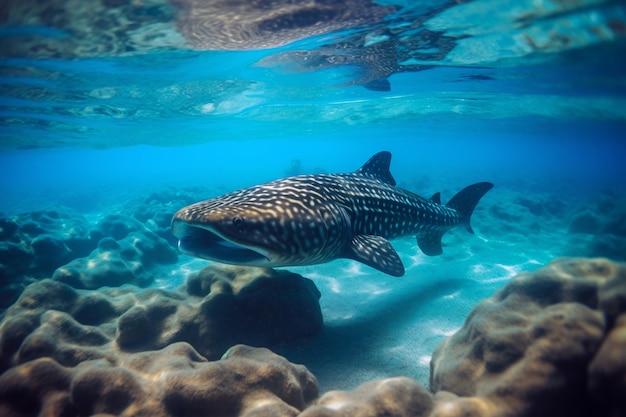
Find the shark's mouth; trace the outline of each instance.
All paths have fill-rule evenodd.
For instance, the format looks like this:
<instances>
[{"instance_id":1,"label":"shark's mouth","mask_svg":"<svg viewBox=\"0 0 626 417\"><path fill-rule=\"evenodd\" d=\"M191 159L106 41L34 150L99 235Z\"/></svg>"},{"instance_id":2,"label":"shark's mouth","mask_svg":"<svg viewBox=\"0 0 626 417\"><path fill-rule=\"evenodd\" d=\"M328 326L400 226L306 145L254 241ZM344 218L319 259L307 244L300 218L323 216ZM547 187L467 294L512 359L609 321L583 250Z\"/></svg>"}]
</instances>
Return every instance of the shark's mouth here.
<instances>
[{"instance_id":1,"label":"shark's mouth","mask_svg":"<svg viewBox=\"0 0 626 417\"><path fill-rule=\"evenodd\" d=\"M234 264L261 265L269 261L268 257L257 251L251 248L231 241L212 230L198 225L194 225L178 220L174 220L172 227L172 232L178 240L178 247L181 252L189 255L219 262Z\"/></svg>"}]
</instances>

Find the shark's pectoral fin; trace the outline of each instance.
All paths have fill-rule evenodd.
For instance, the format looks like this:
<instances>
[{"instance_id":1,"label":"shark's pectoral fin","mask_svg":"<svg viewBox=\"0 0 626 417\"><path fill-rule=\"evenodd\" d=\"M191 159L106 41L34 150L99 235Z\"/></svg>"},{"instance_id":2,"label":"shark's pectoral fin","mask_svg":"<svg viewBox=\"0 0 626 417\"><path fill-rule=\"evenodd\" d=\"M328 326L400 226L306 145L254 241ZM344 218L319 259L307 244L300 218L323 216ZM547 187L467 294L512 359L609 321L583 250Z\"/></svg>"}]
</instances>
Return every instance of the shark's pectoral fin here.
<instances>
[{"instance_id":1,"label":"shark's pectoral fin","mask_svg":"<svg viewBox=\"0 0 626 417\"><path fill-rule=\"evenodd\" d=\"M417 236L417 242L418 246L423 253L429 256L435 256L443 253L441 241L443 233L439 231L431 231L426 233L423 233Z\"/></svg>"},{"instance_id":2,"label":"shark's pectoral fin","mask_svg":"<svg viewBox=\"0 0 626 417\"><path fill-rule=\"evenodd\" d=\"M389 241L382 237L373 235L355 235L345 253L344 257L358 261L387 274L398 277L404 275L405 270L398 254L392 246Z\"/></svg>"}]
</instances>

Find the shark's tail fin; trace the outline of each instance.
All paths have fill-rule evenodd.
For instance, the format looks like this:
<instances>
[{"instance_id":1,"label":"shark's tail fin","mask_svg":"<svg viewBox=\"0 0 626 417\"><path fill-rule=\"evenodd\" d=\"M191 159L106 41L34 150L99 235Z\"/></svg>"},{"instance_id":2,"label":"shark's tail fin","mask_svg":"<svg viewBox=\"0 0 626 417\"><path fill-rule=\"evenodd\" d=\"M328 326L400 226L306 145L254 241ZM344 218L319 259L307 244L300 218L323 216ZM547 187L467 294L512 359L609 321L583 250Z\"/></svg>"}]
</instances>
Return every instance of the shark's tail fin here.
<instances>
[{"instance_id":1,"label":"shark's tail fin","mask_svg":"<svg viewBox=\"0 0 626 417\"><path fill-rule=\"evenodd\" d=\"M455 209L462 215L462 222L470 233L474 233L471 227L470 222L471 216L475 208L479 201L494 185L488 182L481 182L468 186L456 194L446 205L447 207Z\"/></svg>"}]
</instances>

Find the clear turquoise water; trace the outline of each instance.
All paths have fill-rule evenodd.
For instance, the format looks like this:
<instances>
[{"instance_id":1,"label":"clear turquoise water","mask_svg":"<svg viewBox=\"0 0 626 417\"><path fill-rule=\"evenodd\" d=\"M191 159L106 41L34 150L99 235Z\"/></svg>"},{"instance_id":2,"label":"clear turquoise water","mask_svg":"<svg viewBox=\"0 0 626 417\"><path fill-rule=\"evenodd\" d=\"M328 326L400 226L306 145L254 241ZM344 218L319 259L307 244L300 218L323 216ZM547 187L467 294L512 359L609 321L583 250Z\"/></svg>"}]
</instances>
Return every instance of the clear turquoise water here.
<instances>
[{"instance_id":1,"label":"clear turquoise water","mask_svg":"<svg viewBox=\"0 0 626 417\"><path fill-rule=\"evenodd\" d=\"M443 334L461 325L470 308L521 270L535 268L559 256L601 255L625 260L613 251L591 253L585 249L593 236L569 236L568 228L575 215L588 211L609 222L626 207L626 6L623 1L473 1L465 3L389 1L379 4L401 6L395 14L346 27L294 38L294 31L252 33L243 50L200 49L184 36L184 13L169 3L155 1L117 6L91 0L87 8L73 2L9 1L0 10L0 212L9 215L43 209L58 204L73 208L94 221L105 214L121 212L149 194L201 186L203 198L296 173L343 172L355 170L376 151L389 150L393 153L392 172L400 186L426 196L441 190L444 202L465 185L486 180L497 184L479 205L473 224L479 236L453 235L445 248L446 258L425 258L417 252L413 239L400 240L396 247L411 269L404 281L393 281L372 271L356 271L343 261L297 271L314 278L321 290L324 315L330 332L312 345L296 347L290 358L310 365L325 387L351 387L370 378L401 373L426 381L428 356ZM345 345L369 330L381 315L390 322L389 337L371 341L369 352L386 352L370 370L358 366L372 360L360 347L342 355ZM432 301L424 291L433 282L453 278L466 280L452 308L438 291ZM367 78L387 79L390 91L374 91L363 86ZM529 212L526 203L564 205L565 210ZM403 307L418 295L421 305L408 312L391 308L399 299ZM318 66L294 58L294 50L316 55ZM205 265L181 256L180 272ZM429 29L440 42L435 47L419 37ZM156 283L171 288L180 283L180 275ZM210 38L224 49L232 49L231 42ZM332 357L338 358L346 368L330 367ZM424 347L399 354L408 343ZM328 65L331 56L347 64ZM418 369L405 366L420 357Z\"/></svg>"}]
</instances>

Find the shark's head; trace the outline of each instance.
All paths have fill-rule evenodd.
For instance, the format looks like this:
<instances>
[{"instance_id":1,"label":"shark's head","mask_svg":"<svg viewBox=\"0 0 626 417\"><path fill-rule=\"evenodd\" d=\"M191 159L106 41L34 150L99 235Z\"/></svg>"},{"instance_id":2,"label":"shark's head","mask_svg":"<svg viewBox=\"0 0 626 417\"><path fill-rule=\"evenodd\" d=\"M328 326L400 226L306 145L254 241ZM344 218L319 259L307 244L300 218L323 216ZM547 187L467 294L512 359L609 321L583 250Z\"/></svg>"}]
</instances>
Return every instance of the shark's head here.
<instances>
[{"instance_id":1,"label":"shark's head","mask_svg":"<svg viewBox=\"0 0 626 417\"><path fill-rule=\"evenodd\" d=\"M328 245L330 229L336 235L338 221L330 217L332 212L319 205L313 210L302 204L302 197L292 198L282 193L268 191L268 187L255 187L191 205L180 210L174 216L172 222L172 232L178 240L178 247L182 253L214 261L231 264L269 267L323 262L323 259L315 260Z\"/></svg>"},{"instance_id":2,"label":"shark's head","mask_svg":"<svg viewBox=\"0 0 626 417\"><path fill-rule=\"evenodd\" d=\"M192 205L177 212L172 221L172 232L179 241L178 246L182 253L210 260L239 265L269 266L276 261L277 256L268 239L262 232L257 215L252 216L250 212L237 206L229 206L211 209L209 201Z\"/></svg>"}]
</instances>

